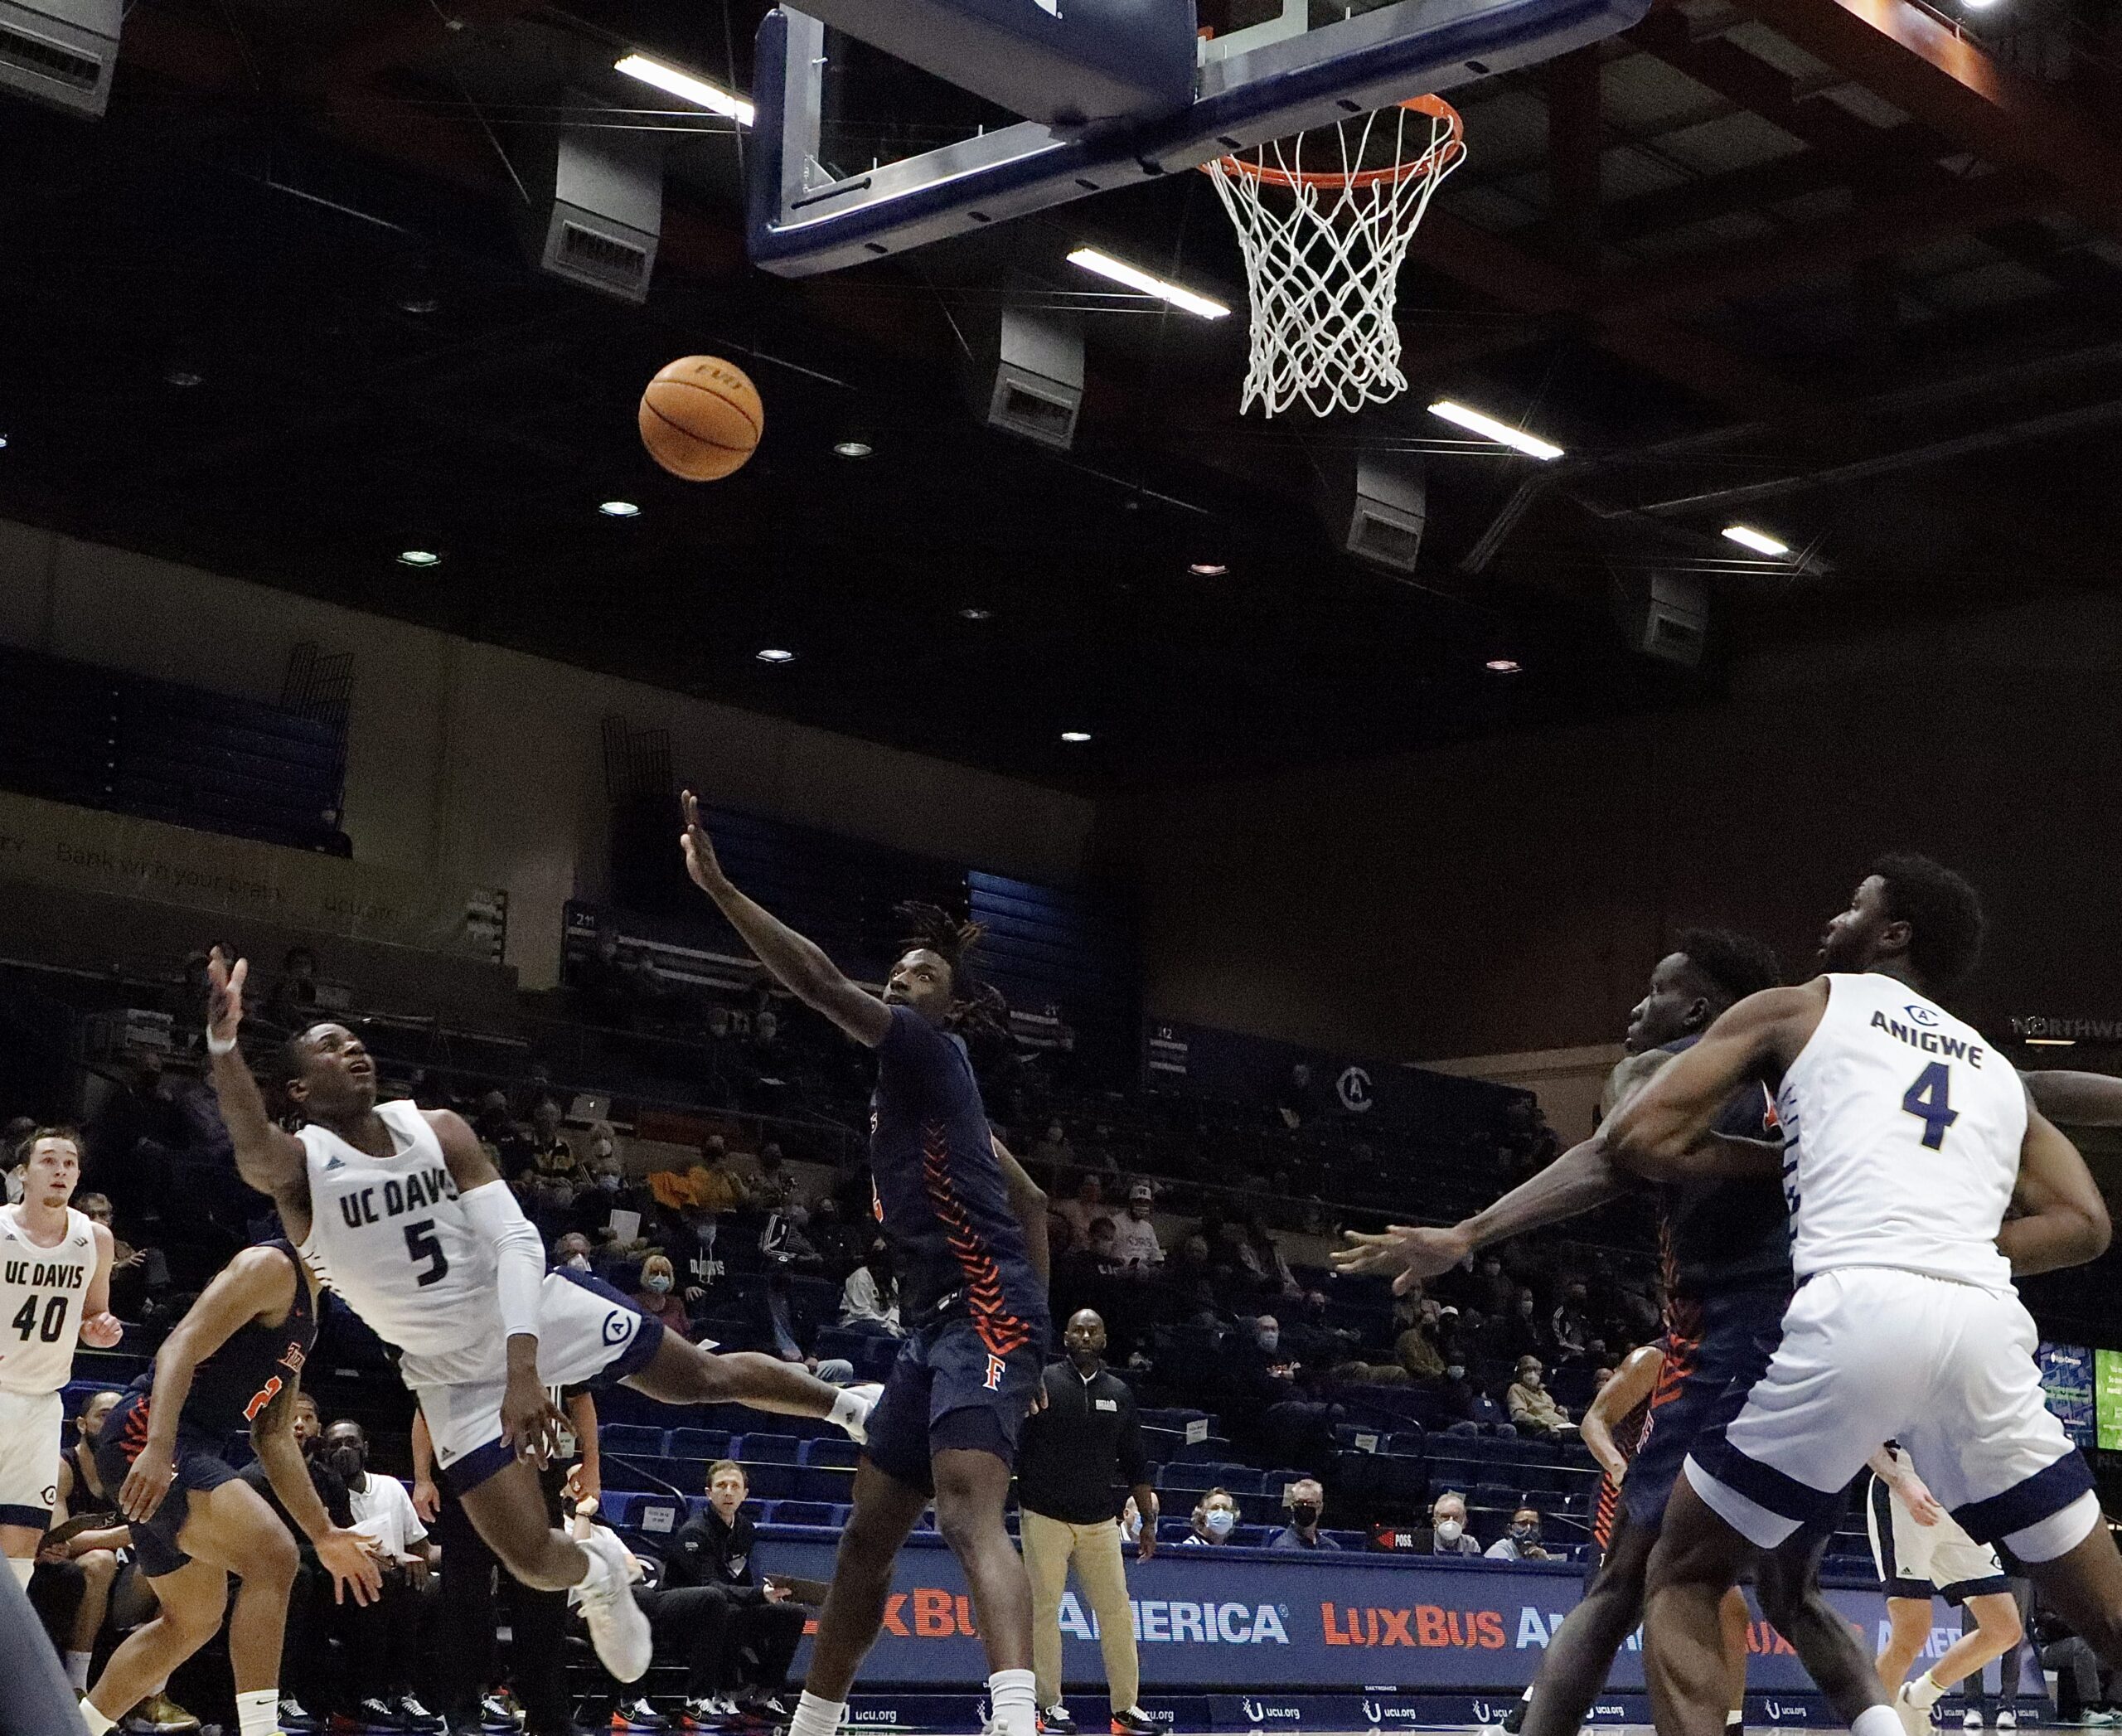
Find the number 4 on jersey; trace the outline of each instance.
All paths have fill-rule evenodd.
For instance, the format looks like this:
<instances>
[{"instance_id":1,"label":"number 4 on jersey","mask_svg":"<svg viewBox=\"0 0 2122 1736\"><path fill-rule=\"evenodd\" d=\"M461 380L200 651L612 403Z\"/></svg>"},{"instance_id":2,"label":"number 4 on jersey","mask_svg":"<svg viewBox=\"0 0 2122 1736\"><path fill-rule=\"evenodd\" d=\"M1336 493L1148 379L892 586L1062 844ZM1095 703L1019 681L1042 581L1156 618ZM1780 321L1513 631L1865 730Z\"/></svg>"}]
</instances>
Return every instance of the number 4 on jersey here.
<instances>
[{"instance_id":1,"label":"number 4 on jersey","mask_svg":"<svg viewBox=\"0 0 2122 1736\"><path fill-rule=\"evenodd\" d=\"M1926 1149L1940 1150L1947 1130L1958 1118L1960 1112L1950 1107L1950 1067L1945 1063L1935 1062L1926 1066L1906 1093L1902 1106L1905 1113L1916 1116L1926 1123L1921 1143Z\"/></svg>"}]
</instances>

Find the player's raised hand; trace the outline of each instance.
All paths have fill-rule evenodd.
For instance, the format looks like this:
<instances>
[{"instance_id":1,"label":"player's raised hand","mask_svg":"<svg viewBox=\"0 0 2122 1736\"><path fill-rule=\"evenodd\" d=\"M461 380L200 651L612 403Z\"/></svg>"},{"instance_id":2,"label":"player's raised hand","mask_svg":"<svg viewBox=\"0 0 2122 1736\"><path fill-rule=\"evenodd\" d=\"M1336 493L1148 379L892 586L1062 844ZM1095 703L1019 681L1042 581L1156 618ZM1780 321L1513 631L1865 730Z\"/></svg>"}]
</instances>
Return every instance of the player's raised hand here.
<instances>
[{"instance_id":1,"label":"player's raised hand","mask_svg":"<svg viewBox=\"0 0 2122 1736\"><path fill-rule=\"evenodd\" d=\"M725 880L710 837L700 819L698 799L690 789L681 793L681 807L685 827L681 841L689 875L701 890L710 892Z\"/></svg>"},{"instance_id":2,"label":"player's raised hand","mask_svg":"<svg viewBox=\"0 0 2122 1736\"><path fill-rule=\"evenodd\" d=\"M1348 1247L1333 1250L1330 1257L1335 1272L1344 1275L1393 1274L1393 1292L1402 1295L1423 1279L1440 1275L1466 1260L1473 1251L1470 1237L1457 1227L1390 1225L1383 1233L1346 1232Z\"/></svg>"},{"instance_id":3,"label":"player's raised hand","mask_svg":"<svg viewBox=\"0 0 2122 1736\"><path fill-rule=\"evenodd\" d=\"M248 972L247 959L237 958L231 962L217 945L211 953L206 967L210 990L206 1031L211 1040L224 1044L234 1042L244 1014L242 994Z\"/></svg>"},{"instance_id":4,"label":"player's raised hand","mask_svg":"<svg viewBox=\"0 0 2122 1736\"><path fill-rule=\"evenodd\" d=\"M368 1606L380 1598L381 1573L373 1540L362 1533L335 1526L314 1544L319 1562L333 1576L335 1601L343 1603L350 1594L357 1605Z\"/></svg>"},{"instance_id":5,"label":"player's raised hand","mask_svg":"<svg viewBox=\"0 0 2122 1736\"><path fill-rule=\"evenodd\" d=\"M122 1321L109 1312L85 1317L81 1323L80 1333L80 1341L92 1348L104 1350L114 1349L122 1341L124 1328Z\"/></svg>"}]
</instances>

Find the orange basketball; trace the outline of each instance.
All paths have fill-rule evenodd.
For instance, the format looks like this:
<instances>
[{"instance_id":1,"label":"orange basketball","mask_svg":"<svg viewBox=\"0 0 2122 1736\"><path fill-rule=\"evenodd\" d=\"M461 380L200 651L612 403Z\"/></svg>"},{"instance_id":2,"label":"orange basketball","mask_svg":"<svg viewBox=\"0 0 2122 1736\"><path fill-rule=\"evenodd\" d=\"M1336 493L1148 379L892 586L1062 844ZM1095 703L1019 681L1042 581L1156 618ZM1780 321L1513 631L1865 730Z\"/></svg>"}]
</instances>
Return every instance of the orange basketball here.
<instances>
[{"instance_id":1,"label":"orange basketball","mask_svg":"<svg viewBox=\"0 0 2122 1736\"><path fill-rule=\"evenodd\" d=\"M724 478L740 468L753 453L763 431L763 411L759 395L750 379L734 364L713 356L694 356L671 361L656 374L642 396L637 417L640 434L652 458L667 472L688 480L702 481Z\"/></svg>"}]
</instances>

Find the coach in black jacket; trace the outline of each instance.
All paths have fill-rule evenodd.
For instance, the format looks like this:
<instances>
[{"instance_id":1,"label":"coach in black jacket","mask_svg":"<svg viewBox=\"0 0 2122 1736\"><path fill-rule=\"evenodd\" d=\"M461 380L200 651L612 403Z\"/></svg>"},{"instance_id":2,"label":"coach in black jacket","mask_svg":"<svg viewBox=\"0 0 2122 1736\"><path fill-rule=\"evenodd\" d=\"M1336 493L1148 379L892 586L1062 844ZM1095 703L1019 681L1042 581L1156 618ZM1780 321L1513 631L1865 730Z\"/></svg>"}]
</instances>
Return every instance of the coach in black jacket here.
<instances>
[{"instance_id":1,"label":"coach in black jacket","mask_svg":"<svg viewBox=\"0 0 2122 1736\"><path fill-rule=\"evenodd\" d=\"M742 1510L749 1491L743 1466L724 1459L710 1467L708 1508L679 1529L665 1554L662 1588L653 1593L636 1593L660 1636L682 1637L689 1662L688 1709L696 1719L754 1709L778 1720L787 1715L775 1702L804 1631L805 1612L777 1588L759 1584L752 1566L756 1525ZM747 1651L757 1661L748 1673L742 1666Z\"/></svg>"},{"instance_id":2,"label":"coach in black jacket","mask_svg":"<svg viewBox=\"0 0 2122 1736\"><path fill-rule=\"evenodd\" d=\"M1033 1594L1034 1661L1043 1726L1049 1736L1073 1736L1077 1728L1062 1702L1060 1604L1072 1562L1097 1617L1109 1692L1112 1736L1145 1736L1158 1729L1136 1704L1141 1678L1117 1516L1116 1486L1130 1486L1143 1521L1138 1551L1145 1560L1154 1554L1157 1508L1133 1394L1101 1361L1107 1338L1103 1321L1087 1308L1070 1317L1063 1338L1067 1356L1044 1370L1045 1406L1024 1424L1017 1458L1021 1543Z\"/></svg>"}]
</instances>

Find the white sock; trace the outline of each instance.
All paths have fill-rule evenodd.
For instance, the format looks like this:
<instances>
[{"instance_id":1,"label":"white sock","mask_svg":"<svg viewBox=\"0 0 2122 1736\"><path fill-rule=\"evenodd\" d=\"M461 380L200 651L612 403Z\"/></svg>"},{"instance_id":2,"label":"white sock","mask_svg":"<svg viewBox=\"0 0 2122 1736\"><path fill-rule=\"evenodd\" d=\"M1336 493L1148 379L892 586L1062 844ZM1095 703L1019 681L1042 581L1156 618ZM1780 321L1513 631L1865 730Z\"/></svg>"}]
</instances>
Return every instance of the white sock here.
<instances>
[{"instance_id":1,"label":"white sock","mask_svg":"<svg viewBox=\"0 0 2122 1736\"><path fill-rule=\"evenodd\" d=\"M11 1558L7 1559L9 1567L17 1578L19 1584L26 1592L35 1570L36 1563L33 1558Z\"/></svg>"},{"instance_id":2,"label":"white sock","mask_svg":"<svg viewBox=\"0 0 2122 1736\"><path fill-rule=\"evenodd\" d=\"M1897 1736L1902 1729L1900 1717L1891 1705L1876 1705L1868 1708L1851 1724L1851 1736Z\"/></svg>"},{"instance_id":3,"label":"white sock","mask_svg":"<svg viewBox=\"0 0 2122 1736\"><path fill-rule=\"evenodd\" d=\"M806 1690L800 1695L791 1723L790 1736L836 1736L846 1714L846 1703L826 1701Z\"/></svg>"},{"instance_id":4,"label":"white sock","mask_svg":"<svg viewBox=\"0 0 2122 1736\"><path fill-rule=\"evenodd\" d=\"M1908 1685L1906 1692L1910 1703L1916 1707L1926 1709L1935 1704L1945 1691L1927 1670Z\"/></svg>"},{"instance_id":5,"label":"white sock","mask_svg":"<svg viewBox=\"0 0 2122 1736\"><path fill-rule=\"evenodd\" d=\"M276 1736L279 1730L279 1690L275 1687L235 1695L240 1736Z\"/></svg>"},{"instance_id":6,"label":"white sock","mask_svg":"<svg viewBox=\"0 0 2122 1736\"><path fill-rule=\"evenodd\" d=\"M993 1727L997 1736L1036 1736L1036 1679L1033 1671L1027 1669L996 1671L987 1679Z\"/></svg>"},{"instance_id":7,"label":"white sock","mask_svg":"<svg viewBox=\"0 0 2122 1736\"><path fill-rule=\"evenodd\" d=\"M89 1687L89 1674L93 1656L90 1652L69 1651L64 1653L65 1666L71 1685L77 1694L85 1695Z\"/></svg>"},{"instance_id":8,"label":"white sock","mask_svg":"<svg viewBox=\"0 0 2122 1736\"><path fill-rule=\"evenodd\" d=\"M115 1728L115 1720L102 1714L85 1696L80 1700L80 1709L89 1736L104 1736Z\"/></svg>"}]
</instances>

